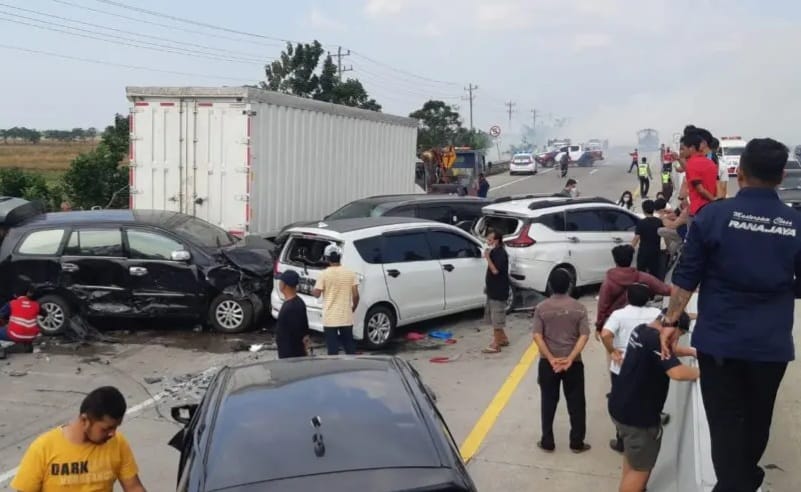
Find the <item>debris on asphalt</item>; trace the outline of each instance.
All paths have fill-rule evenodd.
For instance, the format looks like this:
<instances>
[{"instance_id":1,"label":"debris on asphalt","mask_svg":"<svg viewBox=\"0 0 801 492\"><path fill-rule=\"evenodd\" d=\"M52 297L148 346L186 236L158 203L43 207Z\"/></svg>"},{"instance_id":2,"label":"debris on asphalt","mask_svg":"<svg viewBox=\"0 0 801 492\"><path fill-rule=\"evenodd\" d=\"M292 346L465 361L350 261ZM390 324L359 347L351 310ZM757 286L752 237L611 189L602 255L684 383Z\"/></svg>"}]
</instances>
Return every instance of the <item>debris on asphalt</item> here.
<instances>
[{"instance_id":1,"label":"debris on asphalt","mask_svg":"<svg viewBox=\"0 0 801 492\"><path fill-rule=\"evenodd\" d=\"M265 346L265 344L254 344L249 347L249 351L252 352L258 352L262 350Z\"/></svg>"},{"instance_id":2,"label":"debris on asphalt","mask_svg":"<svg viewBox=\"0 0 801 492\"><path fill-rule=\"evenodd\" d=\"M452 332L446 331L431 331L433 332L429 332L428 336L439 340L450 340L453 336Z\"/></svg>"},{"instance_id":3,"label":"debris on asphalt","mask_svg":"<svg viewBox=\"0 0 801 492\"><path fill-rule=\"evenodd\" d=\"M421 340L425 338L425 335L421 333L412 331L406 334L406 340L411 341L417 341Z\"/></svg>"},{"instance_id":4,"label":"debris on asphalt","mask_svg":"<svg viewBox=\"0 0 801 492\"><path fill-rule=\"evenodd\" d=\"M163 377L155 376L147 376L145 377L144 378L144 382L148 384L155 384L161 382L163 379Z\"/></svg>"},{"instance_id":5,"label":"debris on asphalt","mask_svg":"<svg viewBox=\"0 0 801 492\"><path fill-rule=\"evenodd\" d=\"M449 356L451 357L445 356L434 357L430 359L429 358L429 362L434 363L448 363L453 362L457 360L461 357L461 354L457 354L454 356Z\"/></svg>"},{"instance_id":6,"label":"debris on asphalt","mask_svg":"<svg viewBox=\"0 0 801 492\"><path fill-rule=\"evenodd\" d=\"M247 351L250 349L250 345L240 340L239 340L229 345L232 352L238 352Z\"/></svg>"},{"instance_id":7,"label":"debris on asphalt","mask_svg":"<svg viewBox=\"0 0 801 492\"><path fill-rule=\"evenodd\" d=\"M23 377L27 375L29 373L26 371L13 371L9 372L9 374L10 377Z\"/></svg>"}]
</instances>

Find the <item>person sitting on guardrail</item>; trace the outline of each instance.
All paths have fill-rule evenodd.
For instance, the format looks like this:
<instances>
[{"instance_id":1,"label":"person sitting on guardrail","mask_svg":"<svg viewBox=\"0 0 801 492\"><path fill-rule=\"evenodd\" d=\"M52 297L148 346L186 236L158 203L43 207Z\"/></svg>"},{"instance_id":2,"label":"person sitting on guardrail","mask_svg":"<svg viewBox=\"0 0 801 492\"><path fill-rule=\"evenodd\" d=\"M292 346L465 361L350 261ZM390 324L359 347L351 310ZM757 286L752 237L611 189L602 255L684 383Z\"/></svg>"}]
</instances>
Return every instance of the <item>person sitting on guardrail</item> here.
<instances>
[{"instance_id":1,"label":"person sitting on guardrail","mask_svg":"<svg viewBox=\"0 0 801 492\"><path fill-rule=\"evenodd\" d=\"M609 413L623 442L624 459L619 492L641 492L645 490L652 470L656 463L661 446L662 432L662 411L667 397L671 379L677 381L696 381L699 377L698 369L680 363L679 356L695 356L695 349L688 347L677 347L669 358L661 359L660 333L665 329L656 319L650 323L639 325L631 332L619 372L613 383L608 403ZM690 317L683 312L678 320L678 329L683 332L689 331Z\"/></svg>"}]
</instances>

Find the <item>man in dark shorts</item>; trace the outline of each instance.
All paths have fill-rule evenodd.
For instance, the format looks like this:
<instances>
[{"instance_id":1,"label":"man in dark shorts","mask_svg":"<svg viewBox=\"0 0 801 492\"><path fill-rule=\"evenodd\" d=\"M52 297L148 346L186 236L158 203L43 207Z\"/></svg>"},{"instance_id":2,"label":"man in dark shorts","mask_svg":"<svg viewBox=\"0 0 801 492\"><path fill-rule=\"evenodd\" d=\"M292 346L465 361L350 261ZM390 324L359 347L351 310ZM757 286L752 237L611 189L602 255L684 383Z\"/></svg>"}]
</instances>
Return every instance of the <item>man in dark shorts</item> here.
<instances>
[{"instance_id":1,"label":"man in dark shorts","mask_svg":"<svg viewBox=\"0 0 801 492\"><path fill-rule=\"evenodd\" d=\"M661 263L660 259L661 241L658 230L663 227L662 220L654 216L655 208L654 202L650 200L645 200L642 204L642 208L645 218L641 219L638 223L635 230L635 236L631 244L636 248L639 246L637 257L637 270L648 273L661 280L663 279L661 271Z\"/></svg>"},{"instance_id":2,"label":"man in dark shorts","mask_svg":"<svg viewBox=\"0 0 801 492\"><path fill-rule=\"evenodd\" d=\"M302 357L308 355L306 351L308 326L307 312L305 302L298 296L296 291L299 281L299 274L293 270L286 270L276 279L279 283L279 289L285 300L281 307L277 318L276 335L276 342L279 359L295 357Z\"/></svg>"},{"instance_id":3,"label":"man in dark shorts","mask_svg":"<svg viewBox=\"0 0 801 492\"><path fill-rule=\"evenodd\" d=\"M661 415L667 396L671 379L678 381L696 381L699 376L699 369L683 365L676 356L695 356L695 350L688 347L677 347L674 354L663 360L661 354L660 334L664 328L655 320L649 324L638 325L631 334L620 371L613 382L611 394L608 403L609 412L617 428L618 433L623 442L624 458L620 492L644 492L660 450L662 433ZM682 313L678 327L683 333L689 330L690 319L686 313Z\"/></svg>"}]
</instances>

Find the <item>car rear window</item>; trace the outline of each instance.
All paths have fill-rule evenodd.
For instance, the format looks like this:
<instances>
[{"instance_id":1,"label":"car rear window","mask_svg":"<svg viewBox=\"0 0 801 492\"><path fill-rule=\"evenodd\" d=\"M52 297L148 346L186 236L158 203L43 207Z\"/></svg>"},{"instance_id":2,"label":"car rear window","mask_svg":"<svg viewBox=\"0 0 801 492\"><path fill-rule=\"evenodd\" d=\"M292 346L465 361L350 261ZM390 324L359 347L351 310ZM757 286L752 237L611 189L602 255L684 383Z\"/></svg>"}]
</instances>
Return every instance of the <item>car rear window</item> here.
<instances>
[{"instance_id":1,"label":"car rear window","mask_svg":"<svg viewBox=\"0 0 801 492\"><path fill-rule=\"evenodd\" d=\"M356 218L362 218L380 216L382 209L379 208L379 204L373 201L355 201L345 205L324 218L327 220L332 220Z\"/></svg>"},{"instance_id":2,"label":"car rear window","mask_svg":"<svg viewBox=\"0 0 801 492\"><path fill-rule=\"evenodd\" d=\"M375 237L367 238L355 241L354 244L359 254L364 261L371 264L380 264L382 261L381 246L382 248L382 236L377 236Z\"/></svg>"},{"instance_id":3,"label":"car rear window","mask_svg":"<svg viewBox=\"0 0 801 492\"><path fill-rule=\"evenodd\" d=\"M53 255L57 254L65 233L65 229L52 229L50 230L41 230L30 233L22 242L18 249L19 254L32 255Z\"/></svg>"},{"instance_id":4,"label":"car rear window","mask_svg":"<svg viewBox=\"0 0 801 492\"><path fill-rule=\"evenodd\" d=\"M312 237L295 236L290 238L285 250L283 261L295 265L316 268L323 268L328 265L323 256L325 248L329 245L336 243L328 238Z\"/></svg>"},{"instance_id":5,"label":"car rear window","mask_svg":"<svg viewBox=\"0 0 801 492\"><path fill-rule=\"evenodd\" d=\"M494 230L501 233L504 236L510 235L517 231L522 221L520 219L512 217L504 217L488 215L484 217L481 221L478 232L484 237L490 229Z\"/></svg>"}]
</instances>

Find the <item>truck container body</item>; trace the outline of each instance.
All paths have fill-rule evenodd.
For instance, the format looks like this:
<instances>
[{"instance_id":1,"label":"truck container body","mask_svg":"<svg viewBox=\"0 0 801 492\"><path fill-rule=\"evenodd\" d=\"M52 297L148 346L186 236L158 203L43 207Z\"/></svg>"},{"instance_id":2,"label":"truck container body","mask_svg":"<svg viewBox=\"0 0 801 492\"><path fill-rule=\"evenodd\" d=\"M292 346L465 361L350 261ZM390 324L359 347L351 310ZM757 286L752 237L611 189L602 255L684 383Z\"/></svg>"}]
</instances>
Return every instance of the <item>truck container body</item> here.
<instances>
[{"instance_id":1,"label":"truck container body","mask_svg":"<svg viewBox=\"0 0 801 492\"><path fill-rule=\"evenodd\" d=\"M268 236L295 221L319 219L348 202L372 195L421 192L415 183L417 120L245 87L206 88L186 87L128 87L126 91L130 104L130 208L177 211L196 216L238 235L253 234Z\"/></svg>"}]
</instances>

